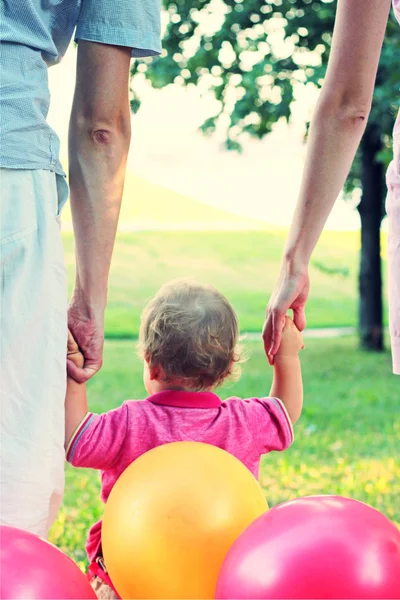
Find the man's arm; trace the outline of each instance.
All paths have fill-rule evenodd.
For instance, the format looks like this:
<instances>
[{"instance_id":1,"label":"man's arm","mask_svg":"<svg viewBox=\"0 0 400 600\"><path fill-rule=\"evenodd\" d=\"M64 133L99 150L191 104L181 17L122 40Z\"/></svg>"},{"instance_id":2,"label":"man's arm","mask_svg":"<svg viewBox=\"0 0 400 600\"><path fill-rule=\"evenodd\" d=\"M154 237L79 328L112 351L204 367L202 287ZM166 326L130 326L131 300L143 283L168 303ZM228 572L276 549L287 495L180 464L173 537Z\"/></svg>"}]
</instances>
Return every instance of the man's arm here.
<instances>
[{"instance_id":1,"label":"man's arm","mask_svg":"<svg viewBox=\"0 0 400 600\"><path fill-rule=\"evenodd\" d=\"M120 210L130 138L129 78L131 49L80 40L78 48L77 77L69 133L69 174L71 193L71 207L75 237L76 259L76 276L75 287L69 311L68 324L85 357L85 367L81 370L72 364L68 365L69 375L81 382L85 381L101 368L104 330L104 312L107 300L108 277Z\"/></svg>"},{"instance_id":2,"label":"man's arm","mask_svg":"<svg viewBox=\"0 0 400 600\"><path fill-rule=\"evenodd\" d=\"M310 257L349 171L368 119L380 54L392 0L338 0L336 19L327 73L311 123L306 159L299 197L285 248L280 274L269 304L263 333L265 348L271 362L279 347L284 318L288 309L293 308L295 325L301 330L305 327L304 308L309 290L307 267Z\"/></svg>"}]
</instances>

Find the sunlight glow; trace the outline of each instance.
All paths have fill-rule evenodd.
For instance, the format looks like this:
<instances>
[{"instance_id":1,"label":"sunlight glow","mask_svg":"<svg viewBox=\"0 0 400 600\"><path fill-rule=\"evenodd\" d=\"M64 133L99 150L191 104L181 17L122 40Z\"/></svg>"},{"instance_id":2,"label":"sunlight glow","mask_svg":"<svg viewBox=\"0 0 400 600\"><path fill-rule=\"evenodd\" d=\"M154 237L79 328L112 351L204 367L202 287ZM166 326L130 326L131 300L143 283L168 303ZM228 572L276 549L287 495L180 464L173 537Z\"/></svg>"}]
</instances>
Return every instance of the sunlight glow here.
<instances>
[{"instance_id":1,"label":"sunlight glow","mask_svg":"<svg viewBox=\"0 0 400 600\"><path fill-rule=\"evenodd\" d=\"M132 116L132 141L128 164L128 171L151 182L232 214L261 221L265 225L289 227L300 184L305 153L304 139L304 121L310 117L317 96L314 87L299 85L295 91L296 100L291 124L278 123L271 134L261 141L245 139L243 145L244 152L240 155L223 150L224 131L221 124L213 137L205 137L197 131L203 121L218 111L218 103L204 88L169 86L162 90L153 90L145 80L135 80L135 89L142 101L142 106L137 115ZM60 137L62 161L66 162L68 125L75 81L76 49L72 44L61 64L48 70L52 98L49 121ZM327 230L359 230L359 216L350 203L338 200L328 221ZM125 197L125 202L133 201Z\"/></svg>"}]
</instances>

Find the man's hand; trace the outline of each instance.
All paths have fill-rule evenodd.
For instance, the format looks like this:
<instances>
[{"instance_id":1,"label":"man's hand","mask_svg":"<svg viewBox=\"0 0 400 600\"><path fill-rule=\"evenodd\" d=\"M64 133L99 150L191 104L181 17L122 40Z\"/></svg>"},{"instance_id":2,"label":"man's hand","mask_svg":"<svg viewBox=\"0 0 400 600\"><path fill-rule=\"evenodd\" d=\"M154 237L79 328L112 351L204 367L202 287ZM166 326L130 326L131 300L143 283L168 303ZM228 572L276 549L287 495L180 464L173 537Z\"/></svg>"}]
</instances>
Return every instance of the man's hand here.
<instances>
[{"instance_id":1,"label":"man's hand","mask_svg":"<svg viewBox=\"0 0 400 600\"><path fill-rule=\"evenodd\" d=\"M85 359L83 368L79 368L73 361L67 359L67 365L68 375L74 379L79 383L84 383L94 375L102 366L102 361L104 337L104 310L99 308L94 309L86 302L83 292L75 290L69 309L68 316L68 327L79 348L83 354Z\"/></svg>"},{"instance_id":2,"label":"man's hand","mask_svg":"<svg viewBox=\"0 0 400 600\"><path fill-rule=\"evenodd\" d=\"M303 331L306 325L305 310L305 305L308 297L310 284L307 268L291 268L283 262L278 280L267 307L266 318L263 329L264 348L270 364L272 365L276 354L280 345L287 312L291 308L293 311L293 317L294 323L299 331Z\"/></svg>"}]
</instances>

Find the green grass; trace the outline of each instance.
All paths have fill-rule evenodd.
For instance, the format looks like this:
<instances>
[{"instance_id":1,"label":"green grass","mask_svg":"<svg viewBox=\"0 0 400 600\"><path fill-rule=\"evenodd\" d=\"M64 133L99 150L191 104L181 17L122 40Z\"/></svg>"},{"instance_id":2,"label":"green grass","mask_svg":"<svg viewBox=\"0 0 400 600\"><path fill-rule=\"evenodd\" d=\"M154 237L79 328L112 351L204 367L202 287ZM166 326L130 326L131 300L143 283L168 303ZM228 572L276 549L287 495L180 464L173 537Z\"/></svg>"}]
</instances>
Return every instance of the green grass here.
<instances>
[{"instance_id":1,"label":"green grass","mask_svg":"<svg viewBox=\"0 0 400 600\"><path fill-rule=\"evenodd\" d=\"M400 425L398 417L399 379L390 375L390 357L388 352L380 354L363 353L358 350L356 340L351 337L331 340L309 340L302 355L305 395L303 415L296 428L296 439L292 447L284 453L272 453L263 458L260 480L270 506L295 497L311 494L339 494L368 502L400 525L400 465L397 459L400 445ZM88 527L101 516L103 507L99 497L99 481L97 472L68 468L66 475L66 491L63 505L52 531L51 540L64 550L83 568L85 564L84 545ZM89 383L89 401L91 410L104 411L115 407L128 398L143 398L145 394L142 382L142 366L136 355L135 343L131 341L107 341L105 349L104 369ZM248 346L250 358L244 366L240 382L222 387L221 396L225 398L231 395L256 396L269 394L272 372L266 361L260 343L250 342Z\"/></svg>"},{"instance_id":2,"label":"green grass","mask_svg":"<svg viewBox=\"0 0 400 600\"><path fill-rule=\"evenodd\" d=\"M262 231L228 232L141 232L119 233L116 243L110 277L108 306L106 314L106 337L120 338L137 336L141 311L146 303L163 283L173 278L190 276L212 284L226 294L236 308L243 331L261 331L265 308L277 276L286 232L278 230ZM307 309L308 327L352 326L357 324L357 313L358 233L327 233L322 238L315 251L310 269L312 287ZM64 242L70 282L73 282L74 259L72 234L64 233ZM340 270L345 274L327 274L326 270Z\"/></svg>"},{"instance_id":3,"label":"green grass","mask_svg":"<svg viewBox=\"0 0 400 600\"><path fill-rule=\"evenodd\" d=\"M396 460L400 443L400 423L395 417L398 401L398 379L390 374L390 357L388 352L381 354L361 354L354 338L308 340L306 350L302 355L305 390L304 414L296 427L295 444L285 453L273 453L263 458L260 479L270 506L297 496L322 493L349 496L371 504L399 524L400 466ZM260 331L267 302L276 279L286 234L284 230L267 230L263 231L218 232L206 231L185 232L151 231L119 233L113 257L106 322L106 342L104 368L88 385L91 410L101 412L115 407L128 398L143 398L142 369L133 341L117 339L137 337L141 310L162 283L176 277L189 276L213 284L228 296L237 311L242 331ZM312 288L307 308L308 327L353 326L357 323L357 281L360 237L355 233L325 233L315 251L310 271ZM64 504L52 530L51 539L84 569L86 561L84 548L88 527L102 516L103 506L99 498L99 478L97 472L67 468ZM142 181L128 179L125 196L140 198L140 202L124 202L121 224L156 225L193 221L218 223L227 219L233 222L238 219ZM261 343L249 342L250 359L244 366L241 381L221 388L221 397L268 395L272 374L264 356ZM63 233L69 281L73 282L74 259L72 233ZM382 236L384 261L386 256L386 237Z\"/></svg>"},{"instance_id":4,"label":"green grass","mask_svg":"<svg viewBox=\"0 0 400 600\"><path fill-rule=\"evenodd\" d=\"M183 226L188 223L210 224L213 229L218 226L223 229L229 224L234 227L263 228L264 224L255 218L245 218L205 204L199 201L156 184L137 176L128 170L126 174L123 199L120 217L120 223L124 226L132 226L143 229L172 226L175 228L179 225ZM69 225L72 220L68 204L63 213L63 222ZM65 163L63 168L68 169Z\"/></svg>"}]
</instances>

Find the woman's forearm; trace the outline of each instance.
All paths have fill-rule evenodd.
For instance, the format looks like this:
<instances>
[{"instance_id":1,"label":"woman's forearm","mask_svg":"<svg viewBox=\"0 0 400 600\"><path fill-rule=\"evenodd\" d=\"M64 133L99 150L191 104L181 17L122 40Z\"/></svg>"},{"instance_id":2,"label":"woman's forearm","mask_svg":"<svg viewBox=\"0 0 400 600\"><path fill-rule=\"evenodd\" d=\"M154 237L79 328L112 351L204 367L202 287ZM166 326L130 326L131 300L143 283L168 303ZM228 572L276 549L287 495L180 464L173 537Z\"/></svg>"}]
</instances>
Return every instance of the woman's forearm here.
<instances>
[{"instance_id":1,"label":"woman's forearm","mask_svg":"<svg viewBox=\"0 0 400 600\"><path fill-rule=\"evenodd\" d=\"M370 109L380 54L392 0L338 0L330 57L326 77L311 125L305 168L298 202L285 251L286 258L307 264L329 214L348 174L358 146L365 128Z\"/></svg>"},{"instance_id":2,"label":"woman's forearm","mask_svg":"<svg viewBox=\"0 0 400 600\"><path fill-rule=\"evenodd\" d=\"M285 258L289 261L294 260L299 263L307 264L334 204L343 186L349 171L366 125L368 113L360 110L333 105L322 96L315 111L310 131L306 160L299 196L285 248Z\"/></svg>"}]
</instances>

